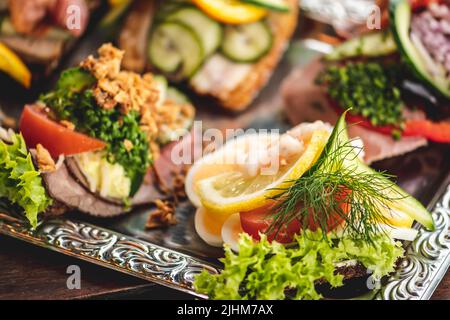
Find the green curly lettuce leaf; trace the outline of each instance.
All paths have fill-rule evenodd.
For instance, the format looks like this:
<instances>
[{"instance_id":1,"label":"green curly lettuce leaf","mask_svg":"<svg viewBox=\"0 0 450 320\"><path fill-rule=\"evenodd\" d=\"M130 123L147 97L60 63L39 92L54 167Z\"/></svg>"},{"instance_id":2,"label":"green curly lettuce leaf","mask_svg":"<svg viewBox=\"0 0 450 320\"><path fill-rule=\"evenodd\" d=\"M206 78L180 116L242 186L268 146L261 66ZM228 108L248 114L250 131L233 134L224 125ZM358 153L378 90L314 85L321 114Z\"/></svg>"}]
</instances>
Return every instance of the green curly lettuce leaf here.
<instances>
[{"instance_id":1,"label":"green curly lettuce leaf","mask_svg":"<svg viewBox=\"0 0 450 320\"><path fill-rule=\"evenodd\" d=\"M405 253L399 242L395 242L383 234L375 238L372 244L362 241L345 238L334 240L330 238L324 238L320 230L314 232L307 230L296 237L295 247L287 247L275 242L270 243L265 235L261 235L261 241L255 242L248 234L242 233L239 240L239 253L233 253L229 246L225 245L225 257L221 260L225 267L219 275L212 275L205 270L195 278L194 286L199 293L207 294L211 299L225 300L252 299L273 300L286 298L286 293L289 292L289 298L298 299L318 299L322 297L316 290L315 284L319 280L325 280L333 287L343 286L343 276L335 273L337 263L349 260L357 260L373 272L373 276L381 277L394 271L395 261Z\"/></svg>"},{"instance_id":2,"label":"green curly lettuce leaf","mask_svg":"<svg viewBox=\"0 0 450 320\"><path fill-rule=\"evenodd\" d=\"M43 212L52 201L48 196L42 183L42 179L39 172L35 168L31 159L31 155L27 150L25 142L21 134L15 134L11 136L12 143L8 144L0 140L0 197L6 198L13 204L19 205L23 209L28 220L33 229L37 226L37 217L39 213Z\"/></svg>"}]
</instances>

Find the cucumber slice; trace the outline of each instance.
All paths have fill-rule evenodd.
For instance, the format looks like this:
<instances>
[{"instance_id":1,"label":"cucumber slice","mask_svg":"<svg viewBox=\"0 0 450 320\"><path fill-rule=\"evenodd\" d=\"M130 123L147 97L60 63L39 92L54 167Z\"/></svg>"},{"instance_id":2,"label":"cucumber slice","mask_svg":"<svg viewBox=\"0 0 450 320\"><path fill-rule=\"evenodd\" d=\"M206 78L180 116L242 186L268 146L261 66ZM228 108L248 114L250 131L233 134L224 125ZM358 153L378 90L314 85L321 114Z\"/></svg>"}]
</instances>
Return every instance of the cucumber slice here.
<instances>
[{"instance_id":1,"label":"cucumber slice","mask_svg":"<svg viewBox=\"0 0 450 320\"><path fill-rule=\"evenodd\" d=\"M222 38L222 28L220 24L206 15L201 11L193 7L182 7L166 17L165 21L171 21L180 22L192 28L196 33L203 45L205 56L207 56L216 51L220 45Z\"/></svg>"},{"instance_id":2,"label":"cucumber slice","mask_svg":"<svg viewBox=\"0 0 450 320\"><path fill-rule=\"evenodd\" d=\"M289 12L290 8L286 1L282 0L241 0L242 2L254 5L260 7L268 9L273 11L284 12Z\"/></svg>"},{"instance_id":3,"label":"cucumber slice","mask_svg":"<svg viewBox=\"0 0 450 320\"><path fill-rule=\"evenodd\" d=\"M183 3L176 1L167 1L158 8L158 11L155 17L155 22L159 23L165 21L166 17L182 7L186 5Z\"/></svg>"},{"instance_id":4,"label":"cucumber slice","mask_svg":"<svg viewBox=\"0 0 450 320\"><path fill-rule=\"evenodd\" d=\"M408 64L410 68L422 82L446 99L450 99L450 78L429 72L425 58L413 41L410 34L410 26L413 12L409 1L405 0L391 0L389 5L390 15L390 24L393 35L398 47L403 60Z\"/></svg>"},{"instance_id":5,"label":"cucumber slice","mask_svg":"<svg viewBox=\"0 0 450 320\"><path fill-rule=\"evenodd\" d=\"M381 31L367 34L349 40L336 47L333 51L325 56L325 59L329 61L334 61L358 56L373 57L383 56L391 54L397 51L397 46L390 32Z\"/></svg>"},{"instance_id":6,"label":"cucumber slice","mask_svg":"<svg viewBox=\"0 0 450 320\"><path fill-rule=\"evenodd\" d=\"M191 102L187 96L179 90L173 87L169 86L166 91L166 100L171 100L179 104L189 103L190 104Z\"/></svg>"},{"instance_id":7,"label":"cucumber slice","mask_svg":"<svg viewBox=\"0 0 450 320\"><path fill-rule=\"evenodd\" d=\"M385 191L388 196L392 194L392 199L386 200L386 206L409 216L421 224L429 230L434 230L435 227L432 215L421 203L398 186L394 184L390 184L391 187ZM345 121L346 112L341 115L336 124L332 134L329 139L324 152L333 152L338 144L342 143L344 144L349 142L349 138ZM343 167L349 169L350 169L356 173L367 174L373 173L374 170L361 161L356 154L349 154L349 156L344 158ZM309 170L314 170L314 167Z\"/></svg>"},{"instance_id":8,"label":"cucumber slice","mask_svg":"<svg viewBox=\"0 0 450 320\"><path fill-rule=\"evenodd\" d=\"M204 58L204 52L200 41L194 31L189 27L179 22L163 22L156 27L151 36L149 46L149 57L152 64L165 73L174 74L180 78L188 78L192 76L201 64Z\"/></svg>"},{"instance_id":9,"label":"cucumber slice","mask_svg":"<svg viewBox=\"0 0 450 320\"><path fill-rule=\"evenodd\" d=\"M160 106L163 104L166 99L167 95L168 83L167 79L163 76L159 75L157 75L153 77L154 81L158 84L159 90L159 96L158 100L157 105Z\"/></svg>"},{"instance_id":10,"label":"cucumber slice","mask_svg":"<svg viewBox=\"0 0 450 320\"><path fill-rule=\"evenodd\" d=\"M165 125L160 126L157 139L160 144L166 144L172 141L176 141L181 137L188 133L192 125L194 118L186 115L181 112L174 109L173 111L176 116L176 125L169 126ZM169 86L166 90L166 100L170 100L178 105L191 104L191 103L187 96L183 93L174 87Z\"/></svg>"},{"instance_id":11,"label":"cucumber slice","mask_svg":"<svg viewBox=\"0 0 450 320\"><path fill-rule=\"evenodd\" d=\"M269 26L262 21L252 23L239 25L228 25L225 27L224 38L221 49L224 55L228 58L236 62L248 63L249 62L255 62L269 51L272 45L272 33Z\"/></svg>"}]
</instances>

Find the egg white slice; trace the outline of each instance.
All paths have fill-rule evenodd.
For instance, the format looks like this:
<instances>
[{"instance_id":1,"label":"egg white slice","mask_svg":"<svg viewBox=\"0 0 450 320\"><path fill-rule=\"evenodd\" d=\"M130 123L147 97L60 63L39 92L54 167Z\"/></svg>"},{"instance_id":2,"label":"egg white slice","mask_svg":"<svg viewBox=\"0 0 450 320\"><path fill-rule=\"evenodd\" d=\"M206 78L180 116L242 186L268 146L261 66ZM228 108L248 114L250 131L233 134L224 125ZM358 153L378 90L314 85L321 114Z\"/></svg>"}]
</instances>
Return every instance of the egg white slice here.
<instances>
[{"instance_id":1,"label":"egg white slice","mask_svg":"<svg viewBox=\"0 0 450 320\"><path fill-rule=\"evenodd\" d=\"M244 232L241 225L240 216L238 212L234 214L230 215L223 225L222 227L221 236L224 243L228 244L233 251L238 252L239 248L238 244L239 240L239 234Z\"/></svg>"},{"instance_id":2,"label":"egg white slice","mask_svg":"<svg viewBox=\"0 0 450 320\"><path fill-rule=\"evenodd\" d=\"M206 209L202 207L197 209L195 216L195 228L197 233L203 241L204 240L207 244L216 247L222 247L223 243L221 232L224 222L227 217L223 217L221 216L208 213Z\"/></svg>"}]
</instances>

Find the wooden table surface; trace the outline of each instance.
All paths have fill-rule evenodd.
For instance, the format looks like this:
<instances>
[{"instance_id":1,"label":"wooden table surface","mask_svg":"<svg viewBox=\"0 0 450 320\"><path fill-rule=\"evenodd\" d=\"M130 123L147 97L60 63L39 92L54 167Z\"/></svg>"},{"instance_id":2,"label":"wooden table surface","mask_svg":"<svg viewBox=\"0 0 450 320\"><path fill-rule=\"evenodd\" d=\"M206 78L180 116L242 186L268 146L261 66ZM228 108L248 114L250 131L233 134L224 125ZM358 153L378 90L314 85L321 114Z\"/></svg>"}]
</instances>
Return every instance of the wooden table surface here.
<instances>
[{"instance_id":1,"label":"wooden table surface","mask_svg":"<svg viewBox=\"0 0 450 320\"><path fill-rule=\"evenodd\" d=\"M0 235L0 299L120 299L192 299L191 296L151 283L66 256L13 239ZM78 265L81 270L81 289L68 290L66 282L69 275L65 272L70 265ZM448 273L433 295L433 299L450 299L450 274Z\"/></svg>"}]
</instances>

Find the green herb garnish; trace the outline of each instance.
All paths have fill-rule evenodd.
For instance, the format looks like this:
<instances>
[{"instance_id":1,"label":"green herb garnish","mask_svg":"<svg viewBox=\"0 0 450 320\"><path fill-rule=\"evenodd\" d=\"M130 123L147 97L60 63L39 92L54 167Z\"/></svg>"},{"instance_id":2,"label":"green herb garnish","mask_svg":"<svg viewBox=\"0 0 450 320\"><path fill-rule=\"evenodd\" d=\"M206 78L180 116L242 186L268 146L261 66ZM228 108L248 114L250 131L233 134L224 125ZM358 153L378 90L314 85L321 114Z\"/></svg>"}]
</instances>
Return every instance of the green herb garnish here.
<instances>
[{"instance_id":1,"label":"green herb garnish","mask_svg":"<svg viewBox=\"0 0 450 320\"><path fill-rule=\"evenodd\" d=\"M140 114L134 110L123 115L117 108L111 109L105 109L98 106L91 87L95 81L88 72L76 67L63 72L56 86L55 90L41 96L40 100L52 109L59 119L67 120L73 123L78 131L103 141L108 145L106 149L108 161L122 165L132 182L130 194L132 196L140 186L144 175L151 162L149 143L145 133L140 128ZM132 150L126 150L124 140L129 140L133 145Z\"/></svg>"},{"instance_id":2,"label":"green herb garnish","mask_svg":"<svg viewBox=\"0 0 450 320\"><path fill-rule=\"evenodd\" d=\"M8 199L11 204L20 206L24 211L27 218L32 228L36 228L37 224L37 218L38 214L43 212L52 202L45 190L40 174L35 168L32 161L31 155L27 150L25 142L21 134L15 134L11 136L12 142L8 144L0 140L0 197Z\"/></svg>"},{"instance_id":3,"label":"green herb garnish","mask_svg":"<svg viewBox=\"0 0 450 320\"><path fill-rule=\"evenodd\" d=\"M362 116L368 119L372 125L377 126L389 125L398 126L403 122L402 111L402 103L400 91L398 84L399 75L401 71L401 67L393 65L384 65L373 62L364 62L352 63L352 62L342 66L335 65L327 67L324 72L320 74L317 80L318 84L326 84L328 95L341 106L352 107L351 113Z\"/></svg>"},{"instance_id":4,"label":"green herb garnish","mask_svg":"<svg viewBox=\"0 0 450 320\"><path fill-rule=\"evenodd\" d=\"M213 275L205 271L196 277L194 285L199 293L207 294L209 298L221 300L260 299L269 300L290 298L295 299L318 299L322 297L317 291L316 285L318 280L325 280L333 287L343 286L343 276L336 273L336 264L343 261L356 260L370 270L374 278L378 279L394 271L395 263L404 252L400 242L396 242L381 233L373 239L371 244L361 240L356 240L346 237L334 240L328 235L325 239L319 230L314 232L308 230L295 237L294 246L286 247L276 242L269 243L265 235L261 235L261 240L257 243L248 234L242 233L239 242L239 253L233 253L229 246L225 245L225 258L221 259L225 266L219 275Z\"/></svg>"},{"instance_id":5,"label":"green herb garnish","mask_svg":"<svg viewBox=\"0 0 450 320\"><path fill-rule=\"evenodd\" d=\"M303 176L298 179L287 189L283 189L281 193L274 197L278 202L274 210L273 221L268 230L268 234L279 231L294 219L299 219L304 229L311 228L312 225L328 232L339 223L344 222L344 233L353 239L359 239L369 242L378 236L381 231L377 223L385 222L385 215L395 203L400 203L403 199L410 197L391 181L391 176L383 172L378 172L365 165L358 157L354 147L348 137L345 124L345 112L340 118L335 127L323 152L317 161Z\"/></svg>"}]
</instances>

